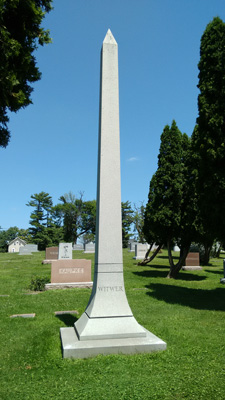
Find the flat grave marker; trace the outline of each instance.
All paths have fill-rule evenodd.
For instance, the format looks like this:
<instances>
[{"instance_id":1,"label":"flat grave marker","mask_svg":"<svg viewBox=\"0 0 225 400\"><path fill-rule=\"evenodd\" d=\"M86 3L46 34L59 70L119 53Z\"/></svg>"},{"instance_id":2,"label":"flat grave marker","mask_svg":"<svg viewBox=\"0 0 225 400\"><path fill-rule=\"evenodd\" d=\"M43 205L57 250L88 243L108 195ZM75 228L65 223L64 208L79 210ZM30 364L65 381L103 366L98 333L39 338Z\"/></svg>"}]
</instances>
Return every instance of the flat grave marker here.
<instances>
[{"instance_id":1,"label":"flat grave marker","mask_svg":"<svg viewBox=\"0 0 225 400\"><path fill-rule=\"evenodd\" d=\"M30 313L26 314L15 314L10 316L10 318L18 318L16 317L23 318L34 318L36 314L34 313Z\"/></svg>"}]
</instances>

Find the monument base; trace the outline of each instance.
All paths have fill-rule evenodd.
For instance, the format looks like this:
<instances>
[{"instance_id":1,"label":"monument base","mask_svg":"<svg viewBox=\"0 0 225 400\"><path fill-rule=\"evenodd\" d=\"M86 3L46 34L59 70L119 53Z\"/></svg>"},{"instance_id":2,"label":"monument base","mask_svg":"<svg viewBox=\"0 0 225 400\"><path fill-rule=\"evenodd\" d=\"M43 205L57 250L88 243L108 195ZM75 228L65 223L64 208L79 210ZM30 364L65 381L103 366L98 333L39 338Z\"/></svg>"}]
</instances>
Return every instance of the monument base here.
<instances>
[{"instance_id":1,"label":"monument base","mask_svg":"<svg viewBox=\"0 0 225 400\"><path fill-rule=\"evenodd\" d=\"M100 354L104 355L115 354L128 354L147 353L166 350L166 343L150 332L143 328L147 332L145 337L122 338L116 339L92 340L81 341L79 340L75 330L72 326L71 328L60 328L63 358L77 358L77 359L93 357Z\"/></svg>"},{"instance_id":2,"label":"monument base","mask_svg":"<svg viewBox=\"0 0 225 400\"><path fill-rule=\"evenodd\" d=\"M52 262L53 261L57 261L55 259L53 260L54 259L50 260L51 259L47 260L43 260L42 263L43 264L51 264Z\"/></svg>"},{"instance_id":3,"label":"monument base","mask_svg":"<svg viewBox=\"0 0 225 400\"><path fill-rule=\"evenodd\" d=\"M48 290L55 289L59 289L76 288L92 288L93 284L93 282L74 282L70 283L72 282L68 283L50 283L45 285L45 289Z\"/></svg>"},{"instance_id":4,"label":"monument base","mask_svg":"<svg viewBox=\"0 0 225 400\"><path fill-rule=\"evenodd\" d=\"M196 270L202 270L202 267L200 266L186 266L182 267L182 270L192 271L193 269L193 271Z\"/></svg>"}]
</instances>

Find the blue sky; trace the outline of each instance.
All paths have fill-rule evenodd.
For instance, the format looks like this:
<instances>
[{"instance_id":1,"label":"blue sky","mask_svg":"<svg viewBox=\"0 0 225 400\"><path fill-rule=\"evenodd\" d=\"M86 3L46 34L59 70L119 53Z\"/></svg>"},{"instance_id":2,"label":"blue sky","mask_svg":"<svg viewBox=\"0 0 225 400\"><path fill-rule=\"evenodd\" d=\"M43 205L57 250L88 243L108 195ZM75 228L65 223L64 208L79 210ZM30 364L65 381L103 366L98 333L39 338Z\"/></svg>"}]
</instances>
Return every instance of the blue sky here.
<instances>
[{"instance_id":1,"label":"blue sky","mask_svg":"<svg viewBox=\"0 0 225 400\"><path fill-rule=\"evenodd\" d=\"M28 228L31 208L26 206L32 194L44 191L50 194L55 205L60 196L71 191L78 196L80 191L84 192L84 200L96 199L100 66L100 51L106 32L110 28L118 44L119 52L120 122L121 154L122 201L128 200L133 204L147 203L150 178L157 168L157 159L160 143L160 136L166 124L170 124L174 118L180 130L191 136L197 116L198 70L200 40L206 26L216 15L225 21L225 11L224 0L69 0L54 0L54 10L46 16L43 24L45 28L50 30L53 43L39 49L36 53L37 63L42 74L42 79L34 85L34 91L32 95L33 104L17 113L10 116L11 141L6 149L0 149L1 187L1 201L0 226L4 229L14 226L21 228Z\"/></svg>"}]
</instances>

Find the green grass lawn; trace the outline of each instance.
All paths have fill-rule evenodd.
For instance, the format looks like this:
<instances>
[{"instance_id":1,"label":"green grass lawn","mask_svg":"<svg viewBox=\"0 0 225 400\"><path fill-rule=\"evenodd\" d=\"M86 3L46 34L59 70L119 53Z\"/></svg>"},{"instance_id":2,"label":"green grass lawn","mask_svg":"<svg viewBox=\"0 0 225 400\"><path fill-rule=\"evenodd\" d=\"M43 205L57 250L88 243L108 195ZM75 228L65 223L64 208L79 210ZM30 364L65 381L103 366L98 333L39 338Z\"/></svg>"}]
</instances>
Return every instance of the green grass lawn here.
<instances>
[{"instance_id":1,"label":"green grass lawn","mask_svg":"<svg viewBox=\"0 0 225 400\"><path fill-rule=\"evenodd\" d=\"M219 282L223 275L222 259L212 259L210 266L204 267L202 271L181 271L177 280L165 279L168 272L168 259L165 251L156 258L151 266L141 267L132 258L134 254L124 250L124 272L127 297L134 315L138 322L167 343L167 351L148 354L99 356L89 359L74 360L62 359L61 347L59 331L60 327L71 326L84 311L91 293L90 289L74 289L47 291L31 295L28 288L33 275L50 277L50 265L41 265L45 252L35 253L31 256L20 256L16 254L0 254L0 295L10 295L6 297L0 296L0 400L55 399L132 399L171 400L189 399L204 400L225 400L225 286ZM36 313L35 319L10 318L10 314ZM93 266L94 256L75 251L72 257L91 259ZM80 314L55 316L54 311L75 310Z\"/></svg>"}]
</instances>

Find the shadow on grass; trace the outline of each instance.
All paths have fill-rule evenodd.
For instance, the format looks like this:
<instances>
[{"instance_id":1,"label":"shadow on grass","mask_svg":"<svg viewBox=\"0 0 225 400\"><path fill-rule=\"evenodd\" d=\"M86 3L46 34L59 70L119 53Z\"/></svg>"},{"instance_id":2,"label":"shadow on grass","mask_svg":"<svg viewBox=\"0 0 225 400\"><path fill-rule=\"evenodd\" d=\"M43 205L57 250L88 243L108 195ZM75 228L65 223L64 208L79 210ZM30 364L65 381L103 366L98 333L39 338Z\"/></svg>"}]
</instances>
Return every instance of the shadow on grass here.
<instances>
[{"instance_id":1,"label":"shadow on grass","mask_svg":"<svg viewBox=\"0 0 225 400\"><path fill-rule=\"evenodd\" d=\"M169 271L158 271L150 270L147 270L143 271L133 272L135 275L148 278L157 278L161 277L163 278L167 277ZM201 276L189 273L185 273L180 271L176 280L177 281L181 280L188 281L202 281L206 279L206 276Z\"/></svg>"},{"instance_id":2,"label":"shadow on grass","mask_svg":"<svg viewBox=\"0 0 225 400\"><path fill-rule=\"evenodd\" d=\"M168 260L169 259L167 254L167 256L159 255L157 255L157 258L166 259ZM179 259L179 256L173 256L173 259Z\"/></svg>"},{"instance_id":3,"label":"shadow on grass","mask_svg":"<svg viewBox=\"0 0 225 400\"><path fill-rule=\"evenodd\" d=\"M220 274L218 275L225 273L222 271L217 271L209 270L205 269L206 272L214 274Z\"/></svg>"},{"instance_id":4,"label":"shadow on grass","mask_svg":"<svg viewBox=\"0 0 225 400\"><path fill-rule=\"evenodd\" d=\"M167 268L169 271L169 266L167 265L160 264L162 265L156 264L150 264L152 263L145 265L140 265L136 264L137 266L141 268L144 267L144 268L146 267L152 269L152 268L155 269L160 269L164 268L163 269Z\"/></svg>"},{"instance_id":5,"label":"shadow on grass","mask_svg":"<svg viewBox=\"0 0 225 400\"><path fill-rule=\"evenodd\" d=\"M170 285L158 284L152 284L147 286L146 287L152 291L145 293L149 296L154 298L158 300L162 300L168 303L173 304L177 304L190 307L196 309L202 310L206 310L225 311L225 292L223 288L217 288L213 290L204 290L187 288Z\"/></svg>"},{"instance_id":6,"label":"shadow on grass","mask_svg":"<svg viewBox=\"0 0 225 400\"><path fill-rule=\"evenodd\" d=\"M69 313L68 314L56 315L56 319L57 318L62 321L65 325L69 327L73 327L74 323L79 319L77 318L73 315Z\"/></svg>"}]
</instances>

